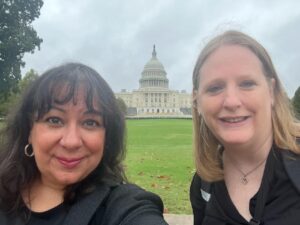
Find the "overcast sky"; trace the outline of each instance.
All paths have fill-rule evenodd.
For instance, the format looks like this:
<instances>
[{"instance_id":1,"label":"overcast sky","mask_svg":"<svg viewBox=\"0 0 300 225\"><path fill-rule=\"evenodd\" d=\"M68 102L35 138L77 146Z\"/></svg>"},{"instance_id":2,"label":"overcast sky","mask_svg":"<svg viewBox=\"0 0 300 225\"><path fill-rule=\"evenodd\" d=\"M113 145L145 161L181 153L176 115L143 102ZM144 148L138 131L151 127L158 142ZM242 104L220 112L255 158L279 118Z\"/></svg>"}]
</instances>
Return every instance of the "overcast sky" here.
<instances>
[{"instance_id":1,"label":"overcast sky","mask_svg":"<svg viewBox=\"0 0 300 225\"><path fill-rule=\"evenodd\" d=\"M171 89L191 91L192 86L191 82L192 72L197 56L205 43L212 37L228 29L237 29L247 33L259 41L269 51L282 82L291 98L300 83L300 1L296 0L240 0L125 0L44 0L40 17L34 21L33 25L39 35L43 40L40 51L36 50L34 54L26 54L24 58L26 64L23 73L32 68L40 74L51 67L70 61L82 62L96 69L107 81L116 93L123 89L131 90L139 88L139 80L144 66L151 58L153 44L155 44L158 58L165 68Z\"/></svg>"}]
</instances>

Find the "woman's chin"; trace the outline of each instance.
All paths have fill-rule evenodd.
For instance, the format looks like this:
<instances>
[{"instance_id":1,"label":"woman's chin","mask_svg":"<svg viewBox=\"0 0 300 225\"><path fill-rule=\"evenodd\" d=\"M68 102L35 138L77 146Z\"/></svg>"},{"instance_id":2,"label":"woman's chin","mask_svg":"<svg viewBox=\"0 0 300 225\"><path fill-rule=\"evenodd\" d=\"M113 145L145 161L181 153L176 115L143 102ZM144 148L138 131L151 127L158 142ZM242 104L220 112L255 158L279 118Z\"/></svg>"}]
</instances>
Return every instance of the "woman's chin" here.
<instances>
[{"instance_id":1,"label":"woman's chin","mask_svg":"<svg viewBox=\"0 0 300 225\"><path fill-rule=\"evenodd\" d=\"M239 137L235 138L233 137L229 137L231 138L223 138L222 142L224 146L229 146L227 147L233 146L244 145L248 143L249 143L250 139L248 138Z\"/></svg>"},{"instance_id":2,"label":"woman's chin","mask_svg":"<svg viewBox=\"0 0 300 225\"><path fill-rule=\"evenodd\" d=\"M56 182L58 185L65 186L71 185L79 182L81 180L76 177L60 177L59 179L58 177Z\"/></svg>"}]
</instances>

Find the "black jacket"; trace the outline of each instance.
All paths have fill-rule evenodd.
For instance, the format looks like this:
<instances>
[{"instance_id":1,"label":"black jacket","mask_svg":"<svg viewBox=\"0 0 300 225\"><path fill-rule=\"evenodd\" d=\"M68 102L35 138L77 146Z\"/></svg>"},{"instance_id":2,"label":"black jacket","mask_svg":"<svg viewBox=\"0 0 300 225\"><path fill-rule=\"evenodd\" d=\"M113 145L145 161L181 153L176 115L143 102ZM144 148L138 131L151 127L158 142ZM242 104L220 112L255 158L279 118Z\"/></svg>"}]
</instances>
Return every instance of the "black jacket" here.
<instances>
[{"instance_id":1,"label":"black jacket","mask_svg":"<svg viewBox=\"0 0 300 225\"><path fill-rule=\"evenodd\" d=\"M194 214L194 224L197 225L202 224L202 220L205 218L209 219L210 224L219 224L218 221L222 220L221 215L214 214L216 205L216 196L213 194L211 194L211 189L214 183L209 183L204 181L195 173L191 186L190 193L190 198ZM279 154L280 154L282 159L282 163L288 177L292 184L296 189L299 194L300 192L300 155L294 153L290 151L283 150L279 150ZM213 222L214 217L216 221ZM219 219L218 220L218 216L221 216Z\"/></svg>"},{"instance_id":2,"label":"black jacket","mask_svg":"<svg viewBox=\"0 0 300 225\"><path fill-rule=\"evenodd\" d=\"M74 204L69 211L62 225L138 225L167 225L162 216L163 210L163 204L160 198L156 195L150 192L144 190L135 185L129 184L123 184L115 187L107 185L100 186L97 190L86 196ZM20 225L26 224L18 218L14 217L8 217L4 213L0 211L0 225Z\"/></svg>"}]
</instances>

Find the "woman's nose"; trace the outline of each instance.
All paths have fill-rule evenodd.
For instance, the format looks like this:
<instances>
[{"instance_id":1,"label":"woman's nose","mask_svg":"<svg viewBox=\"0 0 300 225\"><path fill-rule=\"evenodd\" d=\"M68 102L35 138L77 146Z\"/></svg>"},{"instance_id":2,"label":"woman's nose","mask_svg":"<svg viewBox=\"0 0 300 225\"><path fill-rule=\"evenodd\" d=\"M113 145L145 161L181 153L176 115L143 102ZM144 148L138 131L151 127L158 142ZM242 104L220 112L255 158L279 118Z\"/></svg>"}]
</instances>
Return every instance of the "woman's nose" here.
<instances>
[{"instance_id":1,"label":"woman's nose","mask_svg":"<svg viewBox=\"0 0 300 225\"><path fill-rule=\"evenodd\" d=\"M223 107L227 109L228 110L233 111L237 109L242 105L239 92L236 88L228 88L225 92L224 100L223 103Z\"/></svg>"},{"instance_id":2,"label":"woman's nose","mask_svg":"<svg viewBox=\"0 0 300 225\"><path fill-rule=\"evenodd\" d=\"M66 126L66 129L64 129L60 143L63 147L67 149L74 150L80 148L82 145L82 138L80 133L80 129L77 125L73 124L71 124Z\"/></svg>"}]
</instances>

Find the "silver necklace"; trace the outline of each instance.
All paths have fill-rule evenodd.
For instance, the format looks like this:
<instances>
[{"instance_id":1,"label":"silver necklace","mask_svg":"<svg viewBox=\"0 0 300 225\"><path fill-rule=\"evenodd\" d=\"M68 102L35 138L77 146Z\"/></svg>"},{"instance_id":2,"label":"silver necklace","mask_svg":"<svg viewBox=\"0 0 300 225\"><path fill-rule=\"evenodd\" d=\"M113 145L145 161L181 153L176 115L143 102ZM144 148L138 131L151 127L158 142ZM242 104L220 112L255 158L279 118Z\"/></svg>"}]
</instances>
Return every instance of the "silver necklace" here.
<instances>
[{"instance_id":1,"label":"silver necklace","mask_svg":"<svg viewBox=\"0 0 300 225\"><path fill-rule=\"evenodd\" d=\"M256 166L251 170L246 173L245 173L233 163L234 167L243 175L240 179L242 184L247 185L249 182L248 178L246 177L258 169L266 160L265 158L263 161L262 161Z\"/></svg>"}]
</instances>

